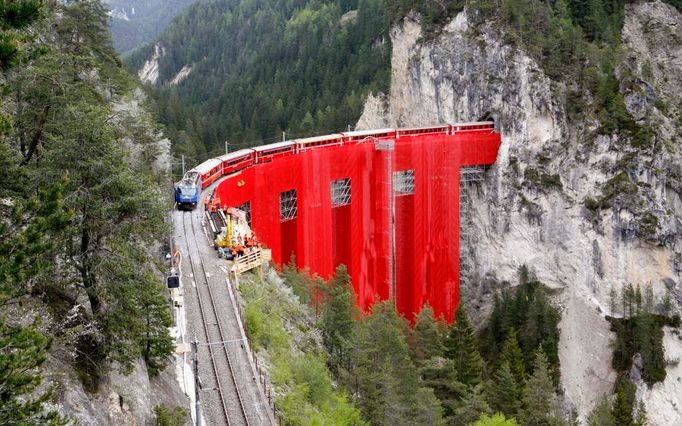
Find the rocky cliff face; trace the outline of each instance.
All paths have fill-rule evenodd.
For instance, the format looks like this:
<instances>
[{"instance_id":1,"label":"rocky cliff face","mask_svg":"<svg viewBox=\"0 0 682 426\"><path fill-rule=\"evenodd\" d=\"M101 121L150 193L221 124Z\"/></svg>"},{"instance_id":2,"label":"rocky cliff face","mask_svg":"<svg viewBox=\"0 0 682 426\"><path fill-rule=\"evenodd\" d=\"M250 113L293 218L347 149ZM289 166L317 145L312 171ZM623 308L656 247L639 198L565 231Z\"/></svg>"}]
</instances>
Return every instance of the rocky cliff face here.
<instances>
[{"instance_id":1,"label":"rocky cliff face","mask_svg":"<svg viewBox=\"0 0 682 426\"><path fill-rule=\"evenodd\" d=\"M645 149L626 146L615 136L595 136L598 122L590 117L569 125L559 84L549 79L538 65L520 49L504 44L500 29L490 25L473 26L466 10L454 18L435 39L422 40L418 17L412 16L393 29L392 81L390 93L369 96L358 128L429 125L434 123L472 121L491 113L504 137L498 158L473 202L473 224L477 237L471 243L474 271L463 279L463 296L480 320L488 312L493 288L516 282L516 270L526 263L544 283L559 290L558 301L562 308L560 353L562 382L567 403L575 407L583 419L601 394L611 392L616 375L611 368L611 334L605 315L620 315L620 308L611 303L610 293L629 283L652 287L657 298L670 291L679 306L682 301L680 234L682 230L682 195L680 150L676 142L682 133L679 99L682 88L682 14L662 2L628 5L622 37L627 52L616 72L628 111L637 122L654 129L654 145ZM640 383L638 396L646 402L651 424L680 424L682 420L682 386L679 369L671 364L666 381L648 389ZM585 198L598 197L615 184L622 169L636 185L629 191L617 191L607 209L586 208ZM682 349L682 341L667 330L665 341L666 357L671 361Z\"/></svg>"}]
</instances>

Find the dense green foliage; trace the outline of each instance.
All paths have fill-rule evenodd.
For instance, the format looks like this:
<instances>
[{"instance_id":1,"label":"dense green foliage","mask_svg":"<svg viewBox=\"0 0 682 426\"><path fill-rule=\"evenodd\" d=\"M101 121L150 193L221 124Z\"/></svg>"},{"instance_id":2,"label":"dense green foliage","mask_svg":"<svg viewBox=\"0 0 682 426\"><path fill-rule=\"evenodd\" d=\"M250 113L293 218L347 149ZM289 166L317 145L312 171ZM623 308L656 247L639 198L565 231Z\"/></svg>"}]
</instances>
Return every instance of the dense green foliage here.
<instances>
[{"instance_id":1,"label":"dense green foliage","mask_svg":"<svg viewBox=\"0 0 682 426\"><path fill-rule=\"evenodd\" d=\"M497 328L487 327L481 341L473 329L463 305L458 307L453 324L448 326L442 319L435 319L431 308L427 304L416 316L413 328L397 312L390 302L376 303L370 314L360 314L352 303L354 292L345 268L340 265L335 275L327 284L289 267L285 268L285 279L299 297L318 311L318 323L328 354L328 367L338 381L349 393L367 420L374 424L430 424L469 425L478 421L515 424L562 424L563 420L555 405L557 359L552 367L543 351L548 350L557 354L559 313L549 302L547 292L539 282L530 279L527 268L521 268L521 286L503 295L493 316L499 316ZM479 350L491 338L494 351L485 352L491 357L486 364ZM501 319L503 313L515 302L518 310L515 315ZM524 331L523 345L519 344L514 326ZM525 348L534 345L529 364L525 359ZM494 413L504 413L492 418L485 417Z\"/></svg>"},{"instance_id":2,"label":"dense green foliage","mask_svg":"<svg viewBox=\"0 0 682 426\"><path fill-rule=\"evenodd\" d=\"M191 74L178 85L165 85L160 88L158 114L180 153L187 155L193 161L204 159L207 151L214 154L223 151L225 140L235 144L232 149L280 139L283 130L289 137L339 131L355 123L361 112L366 94L370 91L386 90L388 86L390 48L387 33L383 0L260 0L252 1L212 0L193 5L171 23L160 38L166 54L160 60L159 81L166 84L186 65L192 67ZM136 70L152 55L151 46L132 55L129 61ZM342 16L352 10L357 10L357 16Z\"/></svg>"},{"instance_id":3,"label":"dense green foliage","mask_svg":"<svg viewBox=\"0 0 682 426\"><path fill-rule=\"evenodd\" d=\"M553 408L553 386L547 358L541 348L536 351L533 366L533 373L529 378L524 389L523 396L523 408L519 414L522 424L530 426L539 426L550 425L560 423L560 418L555 412L555 408Z\"/></svg>"},{"instance_id":4,"label":"dense green foliage","mask_svg":"<svg viewBox=\"0 0 682 426\"><path fill-rule=\"evenodd\" d=\"M630 284L624 288L621 300L623 306L624 318L606 317L611 323L611 330L616 333L612 363L615 370L624 375L628 374L631 368L635 354L639 354L641 358L642 378L650 386L657 382L664 380L666 376L664 351L663 346L663 326L680 327L680 316L669 317L663 302L659 308L654 306L653 295L650 286L643 297L640 287Z\"/></svg>"},{"instance_id":5,"label":"dense green foliage","mask_svg":"<svg viewBox=\"0 0 682 426\"><path fill-rule=\"evenodd\" d=\"M474 423L474 426L517 426L518 424L514 419L510 419L506 418L503 414L499 413L492 416L482 415L480 419Z\"/></svg>"},{"instance_id":6,"label":"dense green foliage","mask_svg":"<svg viewBox=\"0 0 682 426\"><path fill-rule=\"evenodd\" d=\"M51 342L34 327L8 327L0 317L0 424L6 425L21 424L38 424L59 425L65 422L53 411L46 411L43 404L52 398L52 391L38 392L38 388L42 381L42 376L36 371L45 361Z\"/></svg>"},{"instance_id":7,"label":"dense green foliage","mask_svg":"<svg viewBox=\"0 0 682 426\"><path fill-rule=\"evenodd\" d=\"M30 0L13 1L11 0L0 0L0 69L7 70L16 64L21 54L20 44L30 39L30 35L22 30L39 18L41 7L40 1Z\"/></svg>"},{"instance_id":8,"label":"dense green foliage","mask_svg":"<svg viewBox=\"0 0 682 426\"><path fill-rule=\"evenodd\" d=\"M316 424L358 425L363 424L359 411L350 404L346 395L333 387L331 375L327 368L325 355L312 344L301 342L294 343L292 338L285 328L284 321L304 333L308 332L309 325L306 321L306 309L303 305L290 300L280 292L277 286L265 281L244 281L239 288L246 301L245 320L247 331L256 350L266 350L272 367L270 379L275 387L276 402L286 424L297 425Z\"/></svg>"},{"instance_id":9,"label":"dense green foliage","mask_svg":"<svg viewBox=\"0 0 682 426\"><path fill-rule=\"evenodd\" d=\"M495 297L494 308L489 322L482 335L481 350L489 365L498 366L503 360L508 362L517 382L525 380L526 372L531 372L536 350L540 347L548 360L550 369L555 385L559 382L559 359L558 354L559 332L558 326L560 314L550 301L548 289L531 277L527 268L522 266L519 273L519 286L512 291L505 292ZM522 363L518 358L522 354Z\"/></svg>"},{"instance_id":10,"label":"dense green foliage","mask_svg":"<svg viewBox=\"0 0 682 426\"><path fill-rule=\"evenodd\" d=\"M164 367L174 346L167 329L171 324L169 305L158 277L151 273L156 264L147 245L163 236L164 195L149 164L156 159L150 136L139 128L154 132L154 124L116 111L111 101L124 97L136 84L121 64L111 46L106 10L97 0L78 0L61 4L45 3L38 11L27 2L0 2L4 31L15 40L11 61L2 60L5 71L2 82L2 133L0 137L0 212L0 323L2 327L0 369L7 371L0 380L8 379L0 388L2 407L10 410L10 424L24 424L61 421L55 416L40 410L49 393L24 396L37 390L41 379L41 367L50 348L57 348L62 362L72 363L89 390L96 390L99 376L107 371L114 360L126 372L139 357L146 361L151 375ZM15 325L24 321L13 309L17 304L26 307L22 314L30 317L44 312L48 322L39 329ZM135 158L120 140L125 137L140 150Z\"/></svg>"},{"instance_id":11,"label":"dense green foliage","mask_svg":"<svg viewBox=\"0 0 682 426\"><path fill-rule=\"evenodd\" d=\"M181 407L175 407L172 411L164 405L158 405L154 407L154 411L156 418L156 426L180 426L185 425L188 414L187 410Z\"/></svg>"},{"instance_id":12,"label":"dense green foliage","mask_svg":"<svg viewBox=\"0 0 682 426\"><path fill-rule=\"evenodd\" d=\"M44 404L52 398L51 390L38 389L43 380L39 370L45 361L52 341L38 330L39 324L37 318L31 326L11 325L5 321L6 310L32 291L35 280L47 276L51 270L50 253L55 248L51 240L59 235L59 228L68 223L69 215L64 211L62 200L63 182L57 181L49 188L27 197L20 197L25 176L18 166L18 159L7 143L7 134L10 130L11 116L0 113L0 190L0 200L10 196L13 202L0 204L0 424L40 424L57 425L65 423L56 412L46 409ZM1 1L0 6L0 63L3 71L7 71L19 63L26 52L18 48L18 40L27 40L31 38L22 30L39 19L40 3L35 1L17 2ZM4 95L0 100L4 104Z\"/></svg>"},{"instance_id":13,"label":"dense green foliage","mask_svg":"<svg viewBox=\"0 0 682 426\"><path fill-rule=\"evenodd\" d=\"M477 339L474 330L470 323L464 306L461 303L457 310L455 320L453 324L450 328L445 338L445 357L452 360L455 373L454 377L460 383L469 388L473 388L481 382L484 369L484 362L477 348Z\"/></svg>"}]
</instances>

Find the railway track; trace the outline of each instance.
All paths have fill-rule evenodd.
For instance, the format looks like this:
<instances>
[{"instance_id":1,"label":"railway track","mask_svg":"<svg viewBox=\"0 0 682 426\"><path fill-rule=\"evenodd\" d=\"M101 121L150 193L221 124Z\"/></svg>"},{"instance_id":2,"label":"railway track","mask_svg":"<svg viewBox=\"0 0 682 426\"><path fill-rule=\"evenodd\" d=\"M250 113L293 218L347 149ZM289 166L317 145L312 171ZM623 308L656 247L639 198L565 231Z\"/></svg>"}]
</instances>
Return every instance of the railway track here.
<instances>
[{"instance_id":1,"label":"railway track","mask_svg":"<svg viewBox=\"0 0 682 426\"><path fill-rule=\"evenodd\" d=\"M194 219L191 211L182 214L186 247L191 270L196 283L195 288L206 341L204 345L200 345L200 349L207 348L210 360L214 388L212 390L217 391L220 410L227 425L251 425L235 375L235 371L227 345L228 340L221 324L214 296L209 282L209 278L197 245L197 235L193 223ZM189 224L191 231L187 230L187 216L189 216ZM208 384L203 384L205 391Z\"/></svg>"}]
</instances>

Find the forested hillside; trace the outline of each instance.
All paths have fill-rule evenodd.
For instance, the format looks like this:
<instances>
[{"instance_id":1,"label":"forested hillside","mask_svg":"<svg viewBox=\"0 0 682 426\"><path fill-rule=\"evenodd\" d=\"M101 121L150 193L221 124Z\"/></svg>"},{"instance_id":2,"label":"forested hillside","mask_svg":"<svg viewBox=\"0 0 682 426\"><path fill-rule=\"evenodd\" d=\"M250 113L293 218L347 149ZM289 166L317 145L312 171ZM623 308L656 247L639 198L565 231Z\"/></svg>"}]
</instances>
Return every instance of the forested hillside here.
<instances>
[{"instance_id":1,"label":"forested hillside","mask_svg":"<svg viewBox=\"0 0 682 426\"><path fill-rule=\"evenodd\" d=\"M1 118L0 149L0 424L57 424L65 420L43 407L43 402L52 400L51 408L69 414L87 415L88 398L77 403L71 412L63 407L83 387L95 401L102 380L114 371L129 372L139 359L144 360L151 376L165 368L174 345L167 328L172 324L168 302L159 275L159 248L153 248L168 229L164 223L166 166L158 161L164 156L153 120L140 104L138 82L123 68L111 44L105 7L96 0L72 1L65 5L28 0L19 2L0 1ZM89 415L105 417L85 418L83 422L106 422L107 410L93 409Z\"/></svg>"},{"instance_id":2,"label":"forested hillside","mask_svg":"<svg viewBox=\"0 0 682 426\"><path fill-rule=\"evenodd\" d=\"M104 0L110 9L110 24L113 37L113 46L120 54L124 55L138 47L155 39L176 15L195 0Z\"/></svg>"},{"instance_id":3,"label":"forested hillside","mask_svg":"<svg viewBox=\"0 0 682 426\"><path fill-rule=\"evenodd\" d=\"M460 0L437 2L413 0L306 0L272 1L209 0L193 5L174 20L156 42L140 49L127 60L137 72L149 61L158 62L158 76L155 80L159 119L165 124L179 154L184 154L193 162L223 151L226 140L234 149L279 140L284 130L291 137L339 131L353 125L360 115L367 92L386 92L389 83L390 61L389 28L412 10L418 12L427 38L440 32L443 24L467 5L476 15L479 22L495 22L508 33L508 41L521 47L543 64L547 74L560 80L571 78L581 85L569 95L569 113L576 115L582 112L581 91L587 89L595 94L606 131L615 128L626 133L638 144L649 136L623 113L623 104L613 86L614 48L620 44L624 2L588 2L575 0L559 1L554 4L513 0L494 2L487 0L466 3ZM590 67L575 67L576 60L590 61ZM682 7L678 0L668 0L677 7Z\"/></svg>"},{"instance_id":4,"label":"forested hillside","mask_svg":"<svg viewBox=\"0 0 682 426\"><path fill-rule=\"evenodd\" d=\"M266 281L251 283L241 286L246 304L246 325L260 355L273 366L270 375L278 396L277 401L287 424L313 424L330 420L334 424L363 424L363 420L373 425L458 425L485 424L487 416L497 413L498 425L566 425L571 416L563 411L556 393L559 384L558 331L559 312L551 301L552 293L523 266L519 273L519 288L498 294L490 325L478 336L470 322L465 305L458 307L455 322L450 326L441 318L434 318L432 307L424 306L412 326L398 314L390 301L376 304L369 315L359 312L354 303L355 296L345 266L338 266L335 274L328 282L299 271L291 264L283 268L284 282L290 290ZM333 389L329 384L332 378L339 386Z\"/></svg>"},{"instance_id":5,"label":"forested hillside","mask_svg":"<svg viewBox=\"0 0 682 426\"><path fill-rule=\"evenodd\" d=\"M337 131L353 126L361 112L366 94L370 91L384 90L388 87L390 50L384 0L292 0L288 1L258 0L254 1L213 0L196 3L175 19L157 41L162 53L159 62L158 93L159 117L166 127L178 151L196 162L210 153L222 152L226 140L234 144L232 149L280 139L282 130L290 137ZM153 55L154 47L150 45L132 56L128 62L138 71ZM177 84L169 84L184 67L190 68L189 75Z\"/></svg>"}]
</instances>

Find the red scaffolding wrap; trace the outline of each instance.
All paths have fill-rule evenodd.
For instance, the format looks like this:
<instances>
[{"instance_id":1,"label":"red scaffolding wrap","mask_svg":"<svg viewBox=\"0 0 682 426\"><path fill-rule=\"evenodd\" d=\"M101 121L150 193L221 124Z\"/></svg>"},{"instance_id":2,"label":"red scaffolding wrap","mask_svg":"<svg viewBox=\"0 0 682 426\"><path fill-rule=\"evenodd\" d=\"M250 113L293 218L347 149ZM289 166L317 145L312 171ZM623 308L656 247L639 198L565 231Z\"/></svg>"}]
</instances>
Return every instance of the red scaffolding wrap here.
<instances>
[{"instance_id":1,"label":"red scaffolding wrap","mask_svg":"<svg viewBox=\"0 0 682 426\"><path fill-rule=\"evenodd\" d=\"M459 178L461 167L494 164L500 144L500 134L489 129L451 134L394 135L389 139L375 139L318 147L256 164L224 179L216 190L223 206L238 206L250 200L252 228L262 242L271 249L275 263L286 263L294 253L298 267L305 267L325 278L331 277L337 264L346 263L356 292L358 307L367 311L375 301L393 298L400 313L411 319L427 301L436 313L452 321L459 297ZM350 188L347 204L332 201L332 181L349 180ZM295 213L287 206L281 211L282 193L295 190Z\"/></svg>"}]
</instances>

